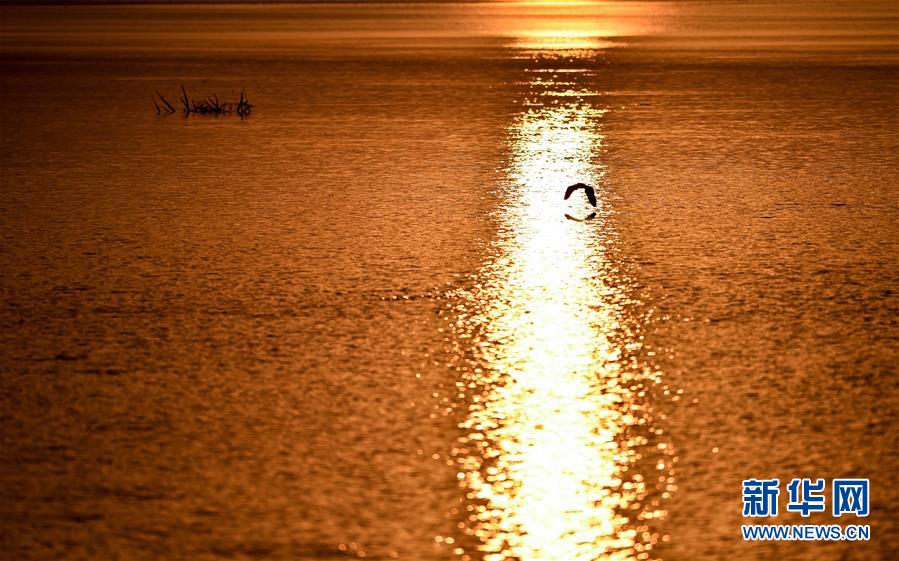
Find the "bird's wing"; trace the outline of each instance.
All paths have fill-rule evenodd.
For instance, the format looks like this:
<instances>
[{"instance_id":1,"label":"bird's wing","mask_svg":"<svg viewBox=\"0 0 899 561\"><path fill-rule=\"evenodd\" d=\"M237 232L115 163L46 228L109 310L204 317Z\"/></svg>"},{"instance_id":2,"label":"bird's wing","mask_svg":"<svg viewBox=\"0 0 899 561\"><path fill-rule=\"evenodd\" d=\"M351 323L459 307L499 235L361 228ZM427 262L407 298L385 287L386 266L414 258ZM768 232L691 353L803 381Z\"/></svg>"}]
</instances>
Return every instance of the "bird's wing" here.
<instances>
[{"instance_id":1,"label":"bird's wing","mask_svg":"<svg viewBox=\"0 0 899 561\"><path fill-rule=\"evenodd\" d=\"M565 194L564 199L567 200L574 191L578 189L583 187L583 185L578 183L570 186L567 188Z\"/></svg>"},{"instance_id":2,"label":"bird's wing","mask_svg":"<svg viewBox=\"0 0 899 561\"><path fill-rule=\"evenodd\" d=\"M597 203L597 199L596 198L594 189L590 187L586 187L585 191L588 199L592 206L596 207Z\"/></svg>"}]
</instances>

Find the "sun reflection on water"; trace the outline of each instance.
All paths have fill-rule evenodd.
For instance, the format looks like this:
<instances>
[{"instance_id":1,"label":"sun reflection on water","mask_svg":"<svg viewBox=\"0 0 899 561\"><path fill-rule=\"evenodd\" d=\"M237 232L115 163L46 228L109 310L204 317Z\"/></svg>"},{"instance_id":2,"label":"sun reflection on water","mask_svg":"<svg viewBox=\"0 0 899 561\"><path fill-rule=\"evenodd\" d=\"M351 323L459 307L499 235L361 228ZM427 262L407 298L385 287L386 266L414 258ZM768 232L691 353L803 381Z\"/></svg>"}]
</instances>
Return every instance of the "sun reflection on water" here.
<instances>
[{"instance_id":1,"label":"sun reflection on water","mask_svg":"<svg viewBox=\"0 0 899 561\"><path fill-rule=\"evenodd\" d=\"M459 526L472 537L485 560L646 560L659 537L650 521L665 515L661 502L673 488L672 452L654 423L646 399L647 387L657 381L658 373L638 360L642 343L626 283L608 252L615 239L609 220L612 209L603 194L602 120L606 110L598 105L591 84L595 78L583 60L569 54L565 65L555 57L536 60L530 71L525 109L511 126L506 208L502 209L503 227L492 261L482 270L477 284L461 297L454 329L474 352L457 385L469 404L455 456L468 501ZM598 204L596 219L580 223L564 219L569 206L561 197L566 186L579 181L597 186Z\"/></svg>"}]
</instances>

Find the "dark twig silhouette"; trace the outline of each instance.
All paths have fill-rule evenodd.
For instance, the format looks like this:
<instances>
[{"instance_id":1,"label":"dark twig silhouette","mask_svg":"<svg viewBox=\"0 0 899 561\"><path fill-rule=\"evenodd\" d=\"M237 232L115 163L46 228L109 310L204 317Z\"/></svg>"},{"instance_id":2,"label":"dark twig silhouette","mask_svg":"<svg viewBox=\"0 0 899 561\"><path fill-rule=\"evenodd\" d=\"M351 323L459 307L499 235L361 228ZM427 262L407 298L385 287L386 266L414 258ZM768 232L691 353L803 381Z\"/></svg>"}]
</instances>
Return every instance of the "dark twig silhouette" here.
<instances>
[{"instance_id":1,"label":"dark twig silhouette","mask_svg":"<svg viewBox=\"0 0 899 561\"><path fill-rule=\"evenodd\" d=\"M222 115L235 113L242 119L250 115L253 105L249 103L243 91L241 91L239 101L235 102L220 101L217 94L203 98L190 98L187 93L185 87L181 85L182 95L180 99L184 117L193 114ZM158 115L170 115L176 112L175 108L156 90L153 102Z\"/></svg>"},{"instance_id":2,"label":"dark twig silhouette","mask_svg":"<svg viewBox=\"0 0 899 561\"><path fill-rule=\"evenodd\" d=\"M157 91L155 91L155 95L160 101L164 105L162 110L156 101L156 98L153 99L154 105L156 108L157 114L166 113L164 114L169 115L175 113L175 108Z\"/></svg>"}]
</instances>

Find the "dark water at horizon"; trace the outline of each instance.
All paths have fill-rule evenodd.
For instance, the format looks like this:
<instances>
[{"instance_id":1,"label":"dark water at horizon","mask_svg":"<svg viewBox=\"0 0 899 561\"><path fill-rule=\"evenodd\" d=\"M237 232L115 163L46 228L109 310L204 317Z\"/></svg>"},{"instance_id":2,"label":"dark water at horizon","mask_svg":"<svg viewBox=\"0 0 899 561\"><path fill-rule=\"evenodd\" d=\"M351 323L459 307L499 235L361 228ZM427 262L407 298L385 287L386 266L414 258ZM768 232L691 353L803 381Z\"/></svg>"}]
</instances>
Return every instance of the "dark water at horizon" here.
<instances>
[{"instance_id":1,"label":"dark water at horizon","mask_svg":"<svg viewBox=\"0 0 899 561\"><path fill-rule=\"evenodd\" d=\"M631 2L564 5L530 4L52 7L1 7L0 24L0 458L0 559L374 559L443 560L887 560L897 556L897 268L896 178L899 174L899 17L894 3L738 5L725 2ZM871 542L744 543L741 537L741 480L753 477L871 478ZM150 97L155 89L176 101L181 83L195 95L247 93L255 106L251 118L156 117ZM577 180L597 185L598 209L561 194ZM829 513L803 518L784 511L785 488L777 523L833 523Z\"/></svg>"}]
</instances>

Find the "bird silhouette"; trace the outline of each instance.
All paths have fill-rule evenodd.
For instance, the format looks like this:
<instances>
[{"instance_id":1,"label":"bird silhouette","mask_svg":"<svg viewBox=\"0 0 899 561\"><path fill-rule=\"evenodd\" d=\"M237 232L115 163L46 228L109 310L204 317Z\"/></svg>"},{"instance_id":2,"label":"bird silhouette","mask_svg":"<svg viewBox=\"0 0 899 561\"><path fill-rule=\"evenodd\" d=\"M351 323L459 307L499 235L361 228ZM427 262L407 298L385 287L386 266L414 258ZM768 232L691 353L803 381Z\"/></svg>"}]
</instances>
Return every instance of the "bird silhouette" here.
<instances>
[{"instance_id":1,"label":"bird silhouette","mask_svg":"<svg viewBox=\"0 0 899 561\"><path fill-rule=\"evenodd\" d=\"M566 201L570 197L573 192L579 189L584 189L587 197L590 203L595 208L597 204L594 188L588 185L581 183L577 183L568 187L567 188L564 198Z\"/></svg>"}]
</instances>

